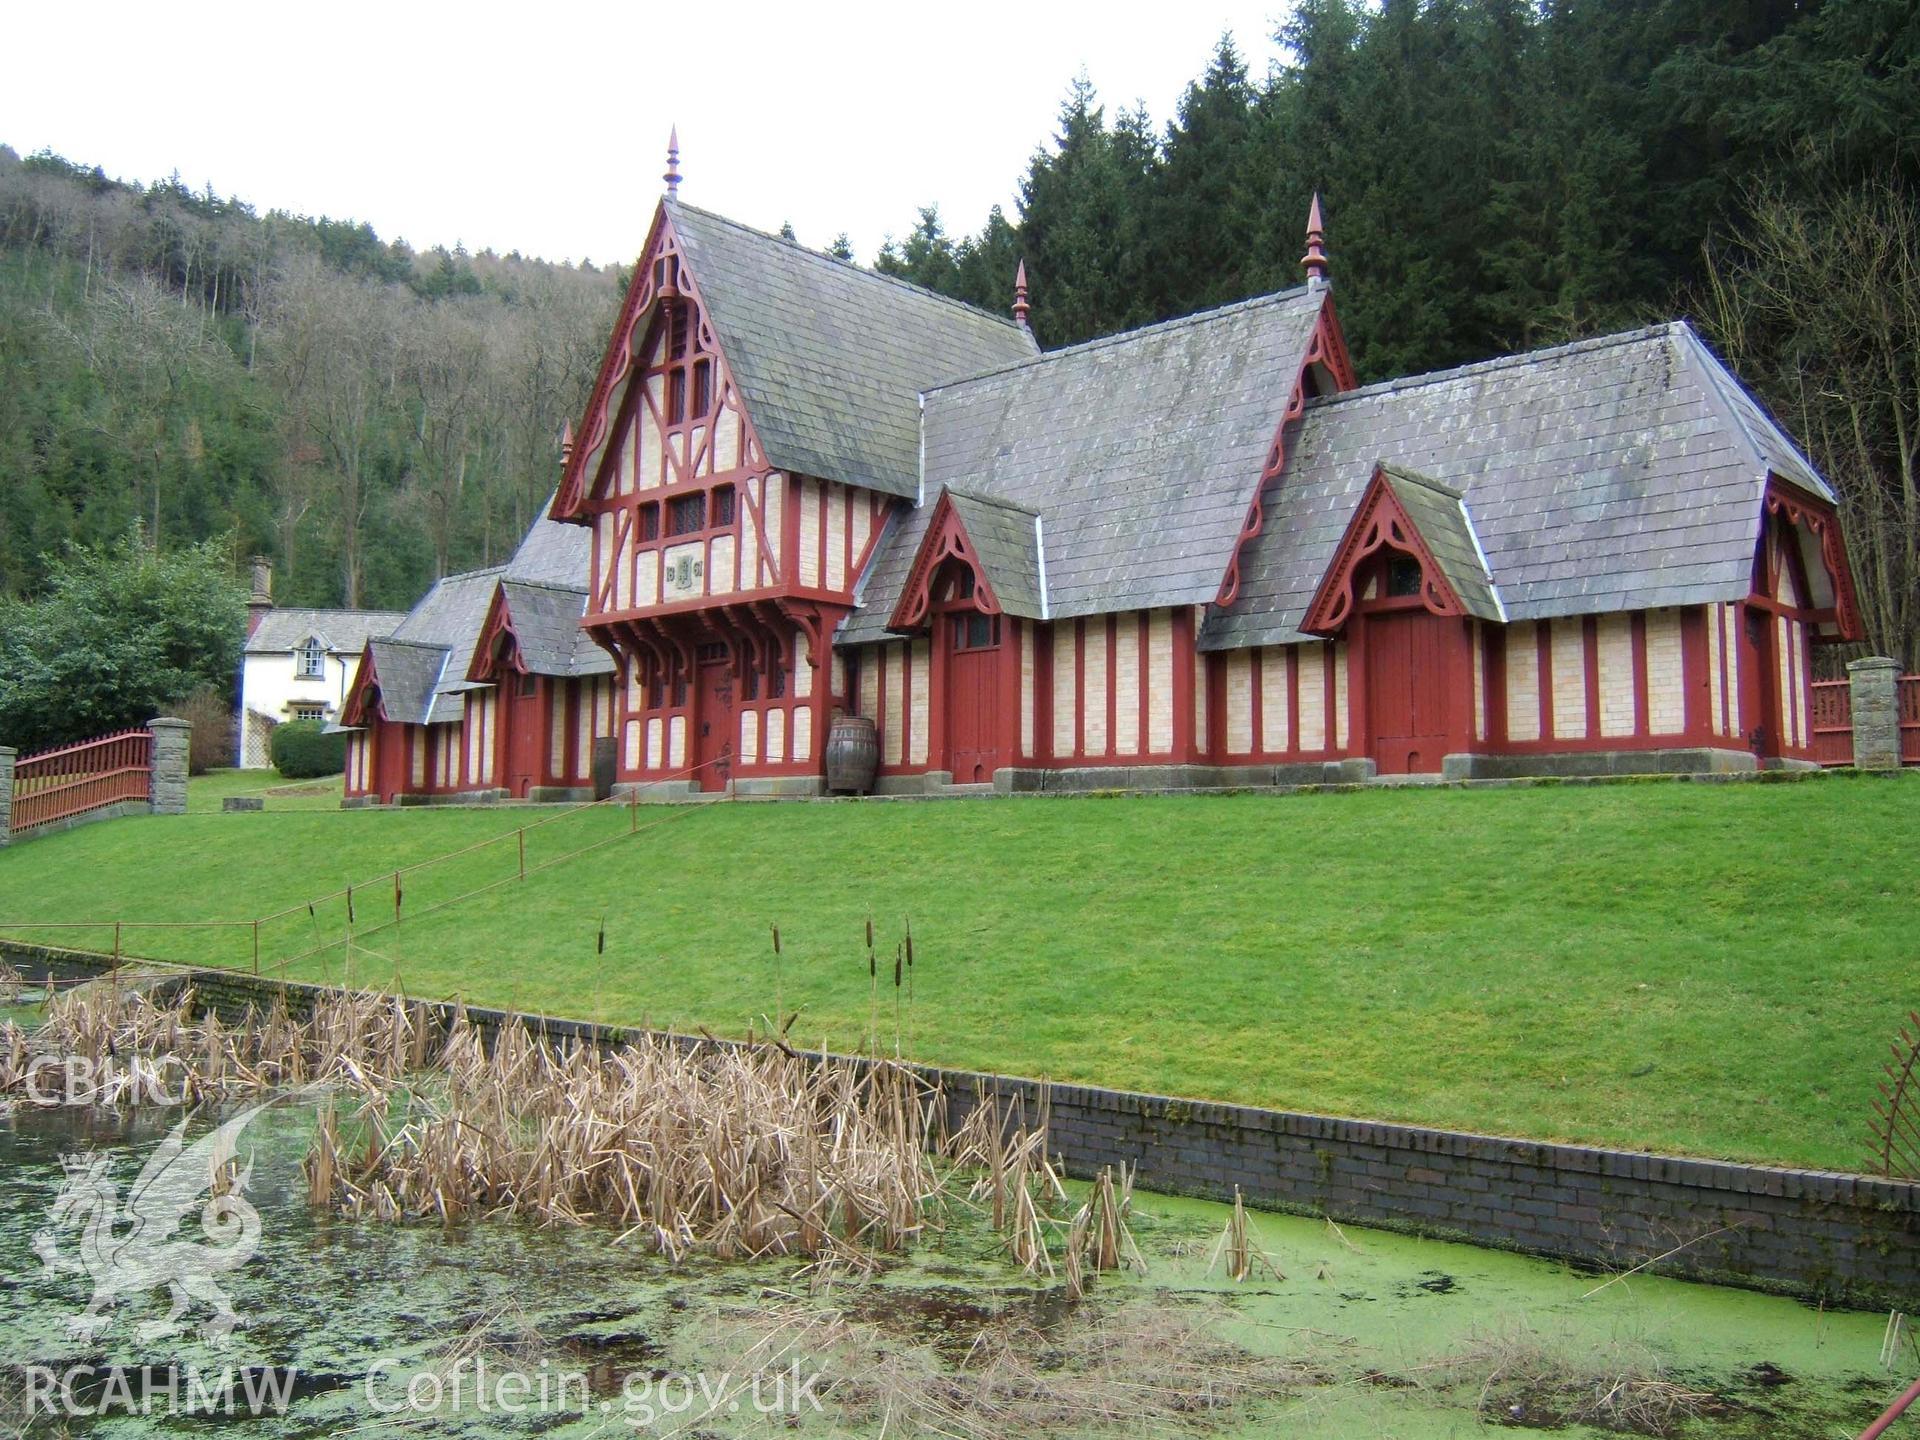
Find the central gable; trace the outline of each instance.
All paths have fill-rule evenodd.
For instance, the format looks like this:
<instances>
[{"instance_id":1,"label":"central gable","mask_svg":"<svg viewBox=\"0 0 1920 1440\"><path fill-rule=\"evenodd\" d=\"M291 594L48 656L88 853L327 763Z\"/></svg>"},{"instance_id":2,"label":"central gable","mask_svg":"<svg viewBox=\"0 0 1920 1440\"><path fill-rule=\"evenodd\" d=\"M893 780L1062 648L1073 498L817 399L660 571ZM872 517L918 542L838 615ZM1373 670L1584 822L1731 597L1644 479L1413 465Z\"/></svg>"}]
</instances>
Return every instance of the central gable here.
<instances>
[{"instance_id":1,"label":"central gable","mask_svg":"<svg viewBox=\"0 0 1920 1440\"><path fill-rule=\"evenodd\" d=\"M904 497L919 495L919 394L939 382L1030 358L1037 352L1029 331L1008 320L668 199L657 209L642 260L625 299L552 511L554 518L580 521L595 486L603 484L636 423L665 424L672 391L649 392L650 371L662 363L662 348L686 344L711 365L715 413L736 416L738 463L793 472ZM718 449L705 463L691 441L681 462L691 474L708 473L725 457L729 440L723 423L708 438ZM669 313L683 306L692 318L683 337L673 331Z\"/></svg>"}]
</instances>

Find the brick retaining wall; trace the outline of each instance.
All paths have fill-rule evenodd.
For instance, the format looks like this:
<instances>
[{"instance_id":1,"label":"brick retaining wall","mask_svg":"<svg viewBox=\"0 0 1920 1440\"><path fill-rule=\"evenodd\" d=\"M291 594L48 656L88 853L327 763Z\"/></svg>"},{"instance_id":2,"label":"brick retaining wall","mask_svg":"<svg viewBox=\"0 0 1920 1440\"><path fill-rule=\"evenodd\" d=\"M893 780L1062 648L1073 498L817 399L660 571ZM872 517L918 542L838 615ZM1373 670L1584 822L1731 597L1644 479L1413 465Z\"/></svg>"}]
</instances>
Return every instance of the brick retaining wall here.
<instances>
[{"instance_id":1,"label":"brick retaining wall","mask_svg":"<svg viewBox=\"0 0 1920 1440\"><path fill-rule=\"evenodd\" d=\"M1660 1273L1791 1292L1855 1305L1920 1305L1920 1185L1865 1176L1747 1165L1496 1137L1070 1085L1051 1087L1051 1144L1074 1176L1091 1176L1103 1165L1136 1164L1143 1189L1229 1201L1237 1184L1251 1205L1365 1225L1507 1248L1616 1271L1684 1246L1657 1264ZM305 1013L323 988L201 970L190 977L201 1000L230 1020L283 994L294 1013ZM950 1124L958 1124L983 1092L1019 1101L1030 1118L1040 1098L1040 1081L917 1066L945 1092ZM638 1031L529 1015L527 1023L555 1038L610 1044L638 1037ZM469 1021L488 1029L511 1017L506 1012L468 1007ZM23 969L47 953L3 946ZM444 1024L452 1007L432 1005Z\"/></svg>"}]
</instances>

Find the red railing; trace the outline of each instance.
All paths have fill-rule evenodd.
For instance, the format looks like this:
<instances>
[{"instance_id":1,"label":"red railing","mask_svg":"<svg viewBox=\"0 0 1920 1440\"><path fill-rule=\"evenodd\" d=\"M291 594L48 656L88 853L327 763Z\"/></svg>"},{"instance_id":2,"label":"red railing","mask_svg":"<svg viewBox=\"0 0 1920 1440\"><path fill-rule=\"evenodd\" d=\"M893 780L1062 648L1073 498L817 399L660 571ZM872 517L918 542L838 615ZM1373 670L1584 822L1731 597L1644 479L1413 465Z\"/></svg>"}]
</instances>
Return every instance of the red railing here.
<instances>
[{"instance_id":1,"label":"red railing","mask_svg":"<svg viewBox=\"0 0 1920 1440\"><path fill-rule=\"evenodd\" d=\"M149 799L152 735L144 728L118 732L81 743L23 757L16 761L10 827L15 834L115 804Z\"/></svg>"},{"instance_id":2,"label":"red railing","mask_svg":"<svg viewBox=\"0 0 1920 1440\"><path fill-rule=\"evenodd\" d=\"M1845 766L1853 763L1850 681L1814 681L1811 686L1811 732L1813 759L1825 766ZM1896 683L1896 705L1899 723L1901 763L1920 766L1920 674L1900 676Z\"/></svg>"},{"instance_id":3,"label":"red railing","mask_svg":"<svg viewBox=\"0 0 1920 1440\"><path fill-rule=\"evenodd\" d=\"M1830 681L1816 681L1811 684L1811 711L1810 724L1813 758L1823 766L1852 765L1850 682L1846 680Z\"/></svg>"},{"instance_id":4,"label":"red railing","mask_svg":"<svg viewBox=\"0 0 1920 1440\"><path fill-rule=\"evenodd\" d=\"M1906 675L1898 679L1896 695L1900 734L1900 751L1903 764L1920 765L1920 675Z\"/></svg>"}]
</instances>

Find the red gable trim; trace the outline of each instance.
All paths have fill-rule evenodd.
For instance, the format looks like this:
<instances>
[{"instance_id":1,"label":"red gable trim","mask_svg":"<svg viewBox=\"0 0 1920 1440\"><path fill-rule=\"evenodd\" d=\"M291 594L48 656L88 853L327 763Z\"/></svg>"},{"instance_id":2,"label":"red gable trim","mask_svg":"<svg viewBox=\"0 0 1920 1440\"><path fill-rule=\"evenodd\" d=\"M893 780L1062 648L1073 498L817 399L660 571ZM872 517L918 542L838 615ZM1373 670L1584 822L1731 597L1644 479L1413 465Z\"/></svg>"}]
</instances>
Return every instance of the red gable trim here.
<instances>
[{"instance_id":1,"label":"red gable trim","mask_svg":"<svg viewBox=\"0 0 1920 1440\"><path fill-rule=\"evenodd\" d=\"M1214 602L1218 606L1230 606L1237 597L1240 581L1240 561L1246 546L1260 534L1264 523L1263 498L1266 487L1283 473L1286 461L1285 433L1288 426L1301 419L1306 401L1305 382L1309 369L1317 363L1329 371L1339 392L1356 388L1357 381L1330 292L1323 299L1315 327L1290 392L1288 403L1274 435L1269 455L1249 505L1247 517L1239 534Z\"/></svg>"},{"instance_id":2,"label":"red gable trim","mask_svg":"<svg viewBox=\"0 0 1920 1440\"><path fill-rule=\"evenodd\" d=\"M517 635L513 628L511 613L504 586L497 585L478 636L466 678L472 681L496 680L502 670L525 674L525 667ZM509 643L508 658L504 663L495 655L496 643L503 636Z\"/></svg>"},{"instance_id":3,"label":"red gable trim","mask_svg":"<svg viewBox=\"0 0 1920 1440\"><path fill-rule=\"evenodd\" d=\"M1770 475L1764 493L1763 514L1780 515L1791 524L1802 526L1818 539L1821 557L1835 596L1835 620L1841 640L1854 641L1864 639L1864 629L1847 552L1836 509L1831 503L1793 485L1777 475Z\"/></svg>"},{"instance_id":4,"label":"red gable trim","mask_svg":"<svg viewBox=\"0 0 1920 1440\"><path fill-rule=\"evenodd\" d=\"M340 724L351 726L363 726L375 719L386 719L381 699L379 682L373 660L372 643L370 638L363 648L354 681L342 703Z\"/></svg>"},{"instance_id":5,"label":"red gable trim","mask_svg":"<svg viewBox=\"0 0 1920 1440\"><path fill-rule=\"evenodd\" d=\"M766 454L718 339L713 317L684 254L663 201L657 207L644 248L614 326L573 447L566 459L549 518L559 521L588 524L587 507L608 442L621 416L612 409L615 390L630 376L639 359L658 300L684 296L696 305L702 330L701 346L717 359L716 396L733 395L760 466L767 465Z\"/></svg>"},{"instance_id":6,"label":"red gable trim","mask_svg":"<svg viewBox=\"0 0 1920 1440\"><path fill-rule=\"evenodd\" d=\"M1001 614L1001 608L948 491L943 488L911 567L900 598L888 622L888 628L899 632L923 627L934 600L930 590L935 576L945 560L959 558L974 574L976 608L987 614Z\"/></svg>"},{"instance_id":7,"label":"red gable trim","mask_svg":"<svg viewBox=\"0 0 1920 1440\"><path fill-rule=\"evenodd\" d=\"M1362 499L1305 613L1300 628L1306 633L1331 636L1346 623L1356 602L1355 579L1361 563L1383 547L1396 549L1418 558L1424 574L1420 599L1425 609L1440 616L1463 616L1467 611L1436 562L1422 536L1387 483L1382 468L1377 466Z\"/></svg>"}]
</instances>

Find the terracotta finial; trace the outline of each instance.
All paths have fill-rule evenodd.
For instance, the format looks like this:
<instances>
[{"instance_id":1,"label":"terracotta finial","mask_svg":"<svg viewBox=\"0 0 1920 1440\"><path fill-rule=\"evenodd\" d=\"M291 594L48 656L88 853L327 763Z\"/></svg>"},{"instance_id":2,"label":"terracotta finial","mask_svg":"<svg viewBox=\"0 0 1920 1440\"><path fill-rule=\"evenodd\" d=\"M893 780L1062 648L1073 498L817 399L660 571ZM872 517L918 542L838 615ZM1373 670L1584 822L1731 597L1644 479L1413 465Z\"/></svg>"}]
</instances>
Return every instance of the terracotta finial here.
<instances>
[{"instance_id":1,"label":"terracotta finial","mask_svg":"<svg viewBox=\"0 0 1920 1440\"><path fill-rule=\"evenodd\" d=\"M1307 225L1307 248L1301 262L1306 269L1309 289L1327 284L1330 268L1326 252L1324 227L1319 194L1315 192L1312 199Z\"/></svg>"},{"instance_id":2,"label":"terracotta finial","mask_svg":"<svg viewBox=\"0 0 1920 1440\"><path fill-rule=\"evenodd\" d=\"M563 465L567 464L570 460L574 445L574 434L570 418L564 421L563 433L560 442L560 457Z\"/></svg>"},{"instance_id":3,"label":"terracotta finial","mask_svg":"<svg viewBox=\"0 0 1920 1440\"><path fill-rule=\"evenodd\" d=\"M1029 328L1029 316L1030 310L1028 284L1023 258L1018 264L1016 273L1012 311L1015 320L1022 328Z\"/></svg>"},{"instance_id":4,"label":"terracotta finial","mask_svg":"<svg viewBox=\"0 0 1920 1440\"><path fill-rule=\"evenodd\" d=\"M671 127L666 171L663 176L668 196L676 196L681 177L679 170L680 153L677 136L677 125Z\"/></svg>"}]
</instances>

